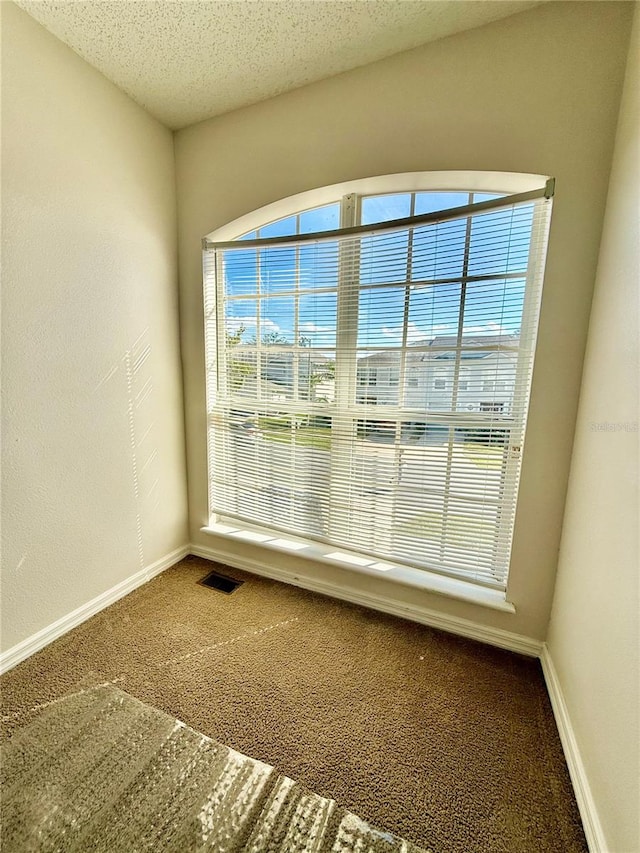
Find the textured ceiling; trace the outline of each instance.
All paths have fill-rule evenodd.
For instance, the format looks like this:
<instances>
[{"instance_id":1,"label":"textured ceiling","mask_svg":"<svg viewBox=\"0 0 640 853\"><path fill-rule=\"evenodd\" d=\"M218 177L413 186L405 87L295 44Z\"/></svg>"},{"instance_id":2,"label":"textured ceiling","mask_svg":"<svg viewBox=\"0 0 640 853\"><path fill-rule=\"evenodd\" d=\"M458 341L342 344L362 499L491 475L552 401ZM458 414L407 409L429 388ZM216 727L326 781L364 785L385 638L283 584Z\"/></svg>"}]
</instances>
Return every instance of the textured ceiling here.
<instances>
[{"instance_id":1,"label":"textured ceiling","mask_svg":"<svg viewBox=\"0 0 640 853\"><path fill-rule=\"evenodd\" d=\"M199 0L81 0L17 0L20 6L166 125L175 129L245 106L439 38L496 20L538 4L511 0L295 0L236 0L232 2L203 2Z\"/></svg>"}]
</instances>

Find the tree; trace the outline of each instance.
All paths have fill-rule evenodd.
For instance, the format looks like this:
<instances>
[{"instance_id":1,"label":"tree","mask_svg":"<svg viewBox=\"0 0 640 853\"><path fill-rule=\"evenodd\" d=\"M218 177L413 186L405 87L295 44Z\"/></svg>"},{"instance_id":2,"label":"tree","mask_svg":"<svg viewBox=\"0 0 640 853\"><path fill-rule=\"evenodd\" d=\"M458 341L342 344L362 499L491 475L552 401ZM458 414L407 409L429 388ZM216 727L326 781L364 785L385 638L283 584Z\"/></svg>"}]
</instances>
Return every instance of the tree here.
<instances>
[{"instance_id":1,"label":"tree","mask_svg":"<svg viewBox=\"0 0 640 853\"><path fill-rule=\"evenodd\" d=\"M335 361L330 361L323 365L316 365L314 372L309 376L310 396L312 400L315 399L316 391L317 387L321 382L335 379Z\"/></svg>"},{"instance_id":2,"label":"tree","mask_svg":"<svg viewBox=\"0 0 640 853\"><path fill-rule=\"evenodd\" d=\"M247 378L256 377L256 364L251 362L251 354L240 355L235 358L230 351L242 343L242 337L246 330L245 325L240 325L234 333L226 331L226 346L228 354L227 367L227 377L229 390L235 391L242 388Z\"/></svg>"},{"instance_id":3,"label":"tree","mask_svg":"<svg viewBox=\"0 0 640 853\"><path fill-rule=\"evenodd\" d=\"M240 325L235 333L230 332L226 330L226 343L227 349L239 345L241 342L242 336L246 330L246 328L244 325Z\"/></svg>"},{"instance_id":4,"label":"tree","mask_svg":"<svg viewBox=\"0 0 640 853\"><path fill-rule=\"evenodd\" d=\"M263 346L290 346L291 342L280 332L276 330L262 334L260 341ZM257 345L257 337L254 333L250 340L251 345Z\"/></svg>"}]
</instances>

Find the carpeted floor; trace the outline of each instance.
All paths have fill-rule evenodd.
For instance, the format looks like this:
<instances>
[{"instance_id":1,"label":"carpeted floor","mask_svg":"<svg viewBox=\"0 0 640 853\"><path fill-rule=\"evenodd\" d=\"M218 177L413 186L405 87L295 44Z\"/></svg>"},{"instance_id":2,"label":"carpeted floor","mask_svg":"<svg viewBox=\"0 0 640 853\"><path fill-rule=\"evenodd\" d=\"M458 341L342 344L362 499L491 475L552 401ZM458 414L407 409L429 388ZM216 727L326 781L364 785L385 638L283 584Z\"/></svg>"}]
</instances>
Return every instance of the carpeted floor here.
<instances>
[{"instance_id":1,"label":"carpeted floor","mask_svg":"<svg viewBox=\"0 0 640 853\"><path fill-rule=\"evenodd\" d=\"M41 709L35 720L15 732L7 744L1 744L0 779L1 783L0 814L3 853L53 853L196 853L418 853L434 853L366 823L328 798L322 798L264 763L230 749L109 684L69 694Z\"/></svg>"},{"instance_id":2,"label":"carpeted floor","mask_svg":"<svg viewBox=\"0 0 640 853\"><path fill-rule=\"evenodd\" d=\"M3 736L33 720L42 704L88 686L109 682L241 752L268 763L322 796L331 797L359 816L438 853L585 853L587 848L538 662L234 570L220 569L246 582L230 597L197 584L213 565L191 556L15 668L0 679Z\"/></svg>"}]
</instances>

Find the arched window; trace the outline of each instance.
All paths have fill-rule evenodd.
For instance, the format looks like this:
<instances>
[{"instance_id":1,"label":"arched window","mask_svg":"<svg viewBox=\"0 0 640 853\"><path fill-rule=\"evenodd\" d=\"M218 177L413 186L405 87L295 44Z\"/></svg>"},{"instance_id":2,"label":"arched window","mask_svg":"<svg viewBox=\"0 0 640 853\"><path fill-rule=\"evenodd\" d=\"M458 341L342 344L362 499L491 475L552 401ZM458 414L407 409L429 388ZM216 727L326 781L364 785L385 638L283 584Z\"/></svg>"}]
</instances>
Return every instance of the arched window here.
<instances>
[{"instance_id":1,"label":"arched window","mask_svg":"<svg viewBox=\"0 0 640 853\"><path fill-rule=\"evenodd\" d=\"M205 292L211 529L275 547L286 547L374 571L394 571L407 565L506 590L553 184L542 176L454 174L391 176L303 194L244 217L205 239Z\"/></svg>"}]
</instances>

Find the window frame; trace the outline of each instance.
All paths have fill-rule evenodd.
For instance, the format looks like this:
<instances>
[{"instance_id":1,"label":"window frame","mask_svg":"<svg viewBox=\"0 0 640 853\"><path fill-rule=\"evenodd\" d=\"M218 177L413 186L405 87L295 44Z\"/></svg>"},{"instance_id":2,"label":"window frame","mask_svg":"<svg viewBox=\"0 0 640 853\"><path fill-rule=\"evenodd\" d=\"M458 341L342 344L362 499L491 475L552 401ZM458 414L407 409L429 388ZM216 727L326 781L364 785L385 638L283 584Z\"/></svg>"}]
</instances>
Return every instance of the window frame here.
<instances>
[{"instance_id":1,"label":"window frame","mask_svg":"<svg viewBox=\"0 0 640 853\"><path fill-rule=\"evenodd\" d=\"M498 193L511 194L532 191L544 185L549 179L548 175L529 173L510 173L490 171L435 171L400 173L356 179L306 191L266 204L214 229L203 237L203 241L221 242L235 240L248 233L282 218L303 213L314 208L337 202L343 197L351 194L355 196L391 194L410 192L452 192L471 191L479 193ZM349 227L357 222L357 201L355 197L340 223L340 228Z\"/></svg>"},{"instance_id":2,"label":"window frame","mask_svg":"<svg viewBox=\"0 0 640 853\"><path fill-rule=\"evenodd\" d=\"M358 180L306 192L269 204L211 232L205 239L219 241L235 240L251 231L266 227L274 221L341 201L340 229L357 225L362 196L394 195L407 192L468 192L512 195L537 189L548 181L547 176L523 174L484 172L445 172L441 173L409 173ZM352 365L353 375L342 383L351 400L345 400L349 421L355 422L358 390L371 384L360 385ZM530 337L535 340L538 323L525 323L525 312L531 307L526 294L530 289L527 285L523 310L523 326L531 327ZM507 457L518 463L522 441ZM402 394L407 384L401 374L398 385ZM342 310L353 316L353 306L342 306ZM340 403L337 398L331 408L338 412ZM506 475L510 478L519 476L517 470ZM336 375L346 373L336 364ZM516 383L524 366L518 365ZM529 406L523 415L525 424ZM336 341L336 352L341 345ZM456 374L461 368L456 365ZM508 467L518 468L517 464Z\"/></svg>"}]
</instances>

